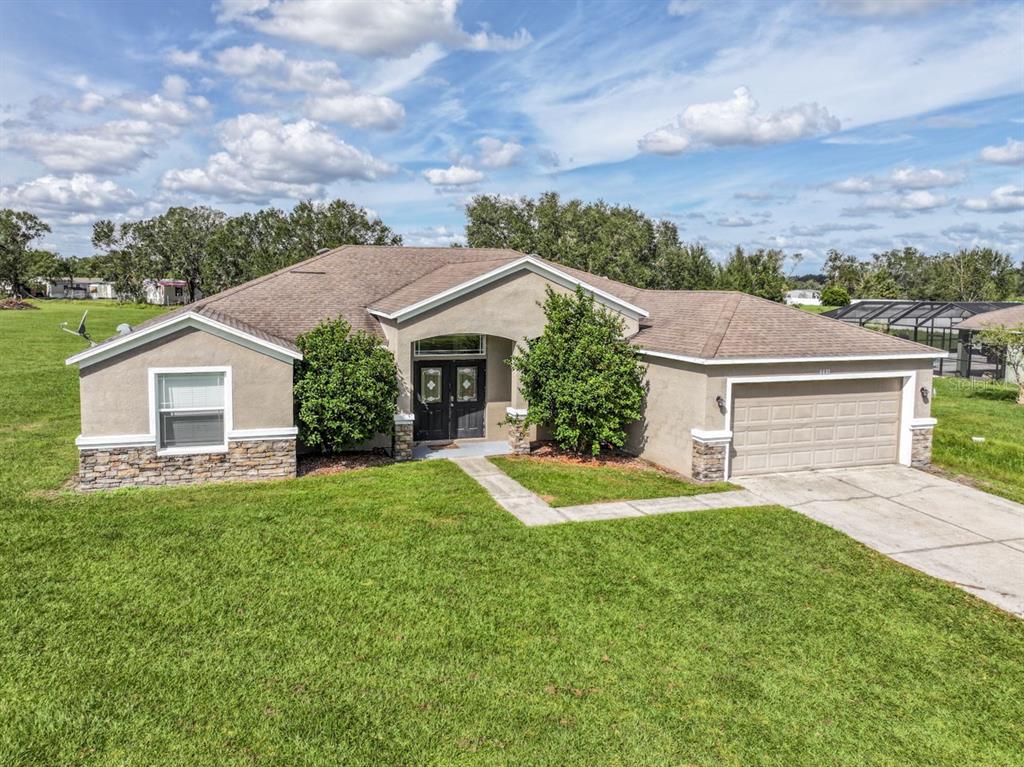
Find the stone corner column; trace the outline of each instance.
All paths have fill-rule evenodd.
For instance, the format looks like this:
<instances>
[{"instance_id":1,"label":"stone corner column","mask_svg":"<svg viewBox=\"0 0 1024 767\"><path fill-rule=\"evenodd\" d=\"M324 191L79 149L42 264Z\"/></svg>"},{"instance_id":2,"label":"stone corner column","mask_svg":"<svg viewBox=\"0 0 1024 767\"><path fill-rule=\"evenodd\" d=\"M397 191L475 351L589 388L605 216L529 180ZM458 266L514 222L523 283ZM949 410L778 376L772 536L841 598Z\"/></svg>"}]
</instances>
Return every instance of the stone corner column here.
<instances>
[{"instance_id":1,"label":"stone corner column","mask_svg":"<svg viewBox=\"0 0 1024 767\"><path fill-rule=\"evenodd\" d=\"M717 431L707 431L699 429L691 429L692 443L692 456L691 475L693 479L703 482L722 481L726 480L726 464L732 437L732 432L727 430Z\"/></svg>"},{"instance_id":2,"label":"stone corner column","mask_svg":"<svg viewBox=\"0 0 1024 767\"><path fill-rule=\"evenodd\" d=\"M919 418L913 420L910 425L911 433L911 458L910 465L915 468L925 468L931 465L931 461L933 434L936 418Z\"/></svg>"},{"instance_id":3,"label":"stone corner column","mask_svg":"<svg viewBox=\"0 0 1024 767\"><path fill-rule=\"evenodd\" d=\"M506 407L506 419L509 425L508 440L512 454L519 455L525 455L530 453L529 429L524 420L528 412L526 408Z\"/></svg>"},{"instance_id":4,"label":"stone corner column","mask_svg":"<svg viewBox=\"0 0 1024 767\"><path fill-rule=\"evenodd\" d=\"M392 451L392 457L397 461L407 461L412 460L413 456L412 450L413 444L414 414L399 412L394 416L394 431Z\"/></svg>"}]
</instances>

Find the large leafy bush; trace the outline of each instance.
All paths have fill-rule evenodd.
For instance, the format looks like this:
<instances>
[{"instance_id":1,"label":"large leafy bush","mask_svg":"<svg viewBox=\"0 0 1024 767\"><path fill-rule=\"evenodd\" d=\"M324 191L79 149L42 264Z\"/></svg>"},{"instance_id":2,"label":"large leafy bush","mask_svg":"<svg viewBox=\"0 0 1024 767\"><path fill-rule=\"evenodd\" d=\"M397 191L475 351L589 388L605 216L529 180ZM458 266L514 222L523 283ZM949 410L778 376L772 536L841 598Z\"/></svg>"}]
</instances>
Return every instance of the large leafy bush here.
<instances>
[{"instance_id":1,"label":"large leafy bush","mask_svg":"<svg viewBox=\"0 0 1024 767\"><path fill-rule=\"evenodd\" d=\"M368 440L378 433L389 433L393 430L398 392L397 369L393 355L377 338L362 332L353 333L349 324L340 318L322 324L298 338L297 343L305 358L297 364L294 391L298 407L299 437L306 445L318 447L324 452L336 452Z\"/></svg>"},{"instance_id":2,"label":"large leafy bush","mask_svg":"<svg viewBox=\"0 0 1024 767\"><path fill-rule=\"evenodd\" d=\"M558 294L549 288L544 306L547 323L542 335L519 346L510 364L519 372L521 390L528 402L526 422L549 427L557 444L566 451L597 455L604 445L620 447L625 443L627 425L641 417L644 396L642 367L637 349L623 339L623 322L617 315L595 305L593 298L579 289L572 295Z\"/></svg>"}]
</instances>

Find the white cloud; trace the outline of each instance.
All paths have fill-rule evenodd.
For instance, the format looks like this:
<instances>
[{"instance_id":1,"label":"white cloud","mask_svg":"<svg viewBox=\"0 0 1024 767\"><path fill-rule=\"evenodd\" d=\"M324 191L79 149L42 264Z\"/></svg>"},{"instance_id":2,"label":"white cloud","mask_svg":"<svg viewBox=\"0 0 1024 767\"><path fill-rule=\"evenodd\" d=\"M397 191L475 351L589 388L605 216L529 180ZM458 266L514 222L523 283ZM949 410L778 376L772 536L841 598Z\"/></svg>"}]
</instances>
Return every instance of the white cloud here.
<instances>
[{"instance_id":1,"label":"white cloud","mask_svg":"<svg viewBox=\"0 0 1024 767\"><path fill-rule=\"evenodd\" d=\"M481 166L489 168L502 168L512 166L519 161L523 152L523 146L513 141L505 141L492 137L484 137L475 141L474 146L478 149L479 158L478 162Z\"/></svg>"},{"instance_id":2,"label":"white cloud","mask_svg":"<svg viewBox=\"0 0 1024 767\"><path fill-rule=\"evenodd\" d=\"M876 191L877 187L877 182L868 178L858 177L850 177L841 181L831 184L830 187L833 191L843 194L867 194Z\"/></svg>"},{"instance_id":3,"label":"white cloud","mask_svg":"<svg viewBox=\"0 0 1024 767\"><path fill-rule=\"evenodd\" d=\"M466 32L456 17L459 0L377 0L371 3L343 2L325 2L321 0L253 0L246 2L222 2L217 4L219 21L243 23L263 33L361 55L408 56L425 44L438 43L449 48L498 51L518 49L532 40L526 29L520 29L511 37L496 35L485 29L472 33Z\"/></svg>"},{"instance_id":4,"label":"white cloud","mask_svg":"<svg viewBox=\"0 0 1024 767\"><path fill-rule=\"evenodd\" d=\"M210 157L205 167L167 171L160 184L166 190L194 192L228 200L245 200L263 202L278 197L316 197L322 192L323 185L341 179L373 181L396 172L397 168L349 145L321 124L305 119L287 123L270 116L246 114L226 121L219 126L218 137L224 150Z\"/></svg>"},{"instance_id":5,"label":"white cloud","mask_svg":"<svg viewBox=\"0 0 1024 767\"><path fill-rule=\"evenodd\" d=\"M937 169L918 169L910 166L894 169L887 179L890 186L895 189L906 190L918 190L954 186L963 182L964 174L956 172L948 172Z\"/></svg>"},{"instance_id":6,"label":"white cloud","mask_svg":"<svg viewBox=\"0 0 1024 767\"><path fill-rule=\"evenodd\" d=\"M1007 185L996 188L989 196L982 198L968 198L963 205L966 209L981 212L1012 212L1024 210L1024 188L1011 185Z\"/></svg>"},{"instance_id":7,"label":"white cloud","mask_svg":"<svg viewBox=\"0 0 1024 767\"><path fill-rule=\"evenodd\" d=\"M666 155L679 154L688 150L715 146L760 145L783 143L840 129L839 120L817 103L806 103L779 110L767 116L757 115L758 104L746 86L735 89L732 99L690 105L677 117L676 122L646 134L638 143L642 151Z\"/></svg>"},{"instance_id":8,"label":"white cloud","mask_svg":"<svg viewBox=\"0 0 1024 767\"><path fill-rule=\"evenodd\" d=\"M351 91L349 83L341 77L339 67L331 60L291 60L284 51L257 43L248 47L234 46L218 51L213 58L213 67L222 73L243 80L242 84L247 87L268 88L281 91L294 91L325 94Z\"/></svg>"},{"instance_id":9,"label":"white cloud","mask_svg":"<svg viewBox=\"0 0 1024 767\"><path fill-rule=\"evenodd\" d=\"M904 133L893 136L873 137L858 135L845 134L828 137L822 140L822 143L836 145L849 145L853 146L864 145L884 145L908 141L913 139L912 135Z\"/></svg>"},{"instance_id":10,"label":"white cloud","mask_svg":"<svg viewBox=\"0 0 1024 767\"><path fill-rule=\"evenodd\" d=\"M387 97L368 94L350 93L335 95L314 97L307 101L305 107L306 114L315 120L344 123L356 128L394 129L404 121L405 111L401 104Z\"/></svg>"},{"instance_id":11,"label":"white cloud","mask_svg":"<svg viewBox=\"0 0 1024 767\"><path fill-rule=\"evenodd\" d=\"M963 0L824 0L823 5L837 13L844 15L876 17L911 15L921 14L936 9L941 6L954 4Z\"/></svg>"},{"instance_id":12,"label":"white cloud","mask_svg":"<svg viewBox=\"0 0 1024 767\"><path fill-rule=\"evenodd\" d=\"M885 195L869 198L860 205L842 210L842 216L860 216L869 215L876 212L891 213L898 217L905 217L918 213L926 212L947 205L951 202L949 198L924 190L917 190L895 194Z\"/></svg>"},{"instance_id":13,"label":"white cloud","mask_svg":"<svg viewBox=\"0 0 1024 767\"><path fill-rule=\"evenodd\" d=\"M424 247L445 247L454 242L465 244L466 238L464 234L444 226L434 226L411 231L403 234L403 240L406 244Z\"/></svg>"},{"instance_id":14,"label":"white cloud","mask_svg":"<svg viewBox=\"0 0 1024 767\"><path fill-rule=\"evenodd\" d=\"M705 4L700 0L670 0L667 7L668 14L672 16L686 16L694 14L702 10Z\"/></svg>"},{"instance_id":15,"label":"white cloud","mask_svg":"<svg viewBox=\"0 0 1024 767\"><path fill-rule=\"evenodd\" d=\"M792 236L814 238L837 232L853 232L873 230L881 228L879 225L871 223L853 223L849 224L837 223L823 223L806 226L794 225L790 227L789 232Z\"/></svg>"},{"instance_id":16,"label":"white cloud","mask_svg":"<svg viewBox=\"0 0 1024 767\"><path fill-rule=\"evenodd\" d=\"M981 154L981 159L990 163L1005 164L1019 164L1024 163L1024 141L1018 141L1010 138L1001 146L987 146L982 149Z\"/></svg>"},{"instance_id":17,"label":"white cloud","mask_svg":"<svg viewBox=\"0 0 1024 767\"><path fill-rule=\"evenodd\" d=\"M189 96L189 84L185 79L177 75L171 75L164 78L161 92L147 97L121 97L116 103L121 109L136 117L165 126L185 126L208 116L210 112L210 104L203 96Z\"/></svg>"},{"instance_id":18,"label":"white cloud","mask_svg":"<svg viewBox=\"0 0 1024 767\"><path fill-rule=\"evenodd\" d=\"M152 156L154 147L161 143L162 139L151 123L141 120L117 120L90 127L69 131L29 129L18 131L6 131L0 138L0 149L13 148L28 154L49 169L57 171L115 174L135 169L143 160Z\"/></svg>"},{"instance_id":19,"label":"white cloud","mask_svg":"<svg viewBox=\"0 0 1024 767\"><path fill-rule=\"evenodd\" d=\"M185 51L173 46L164 55L165 60L171 65L176 67L189 68L199 67L203 65L202 54L197 50Z\"/></svg>"},{"instance_id":20,"label":"white cloud","mask_svg":"<svg viewBox=\"0 0 1024 767\"><path fill-rule=\"evenodd\" d=\"M0 187L0 207L9 207L28 210L43 217L56 217L71 223L90 223L98 214L119 211L135 202L136 196L131 190L120 187L111 180L102 180L91 174L75 174L69 178L47 175L13 186Z\"/></svg>"},{"instance_id":21,"label":"white cloud","mask_svg":"<svg viewBox=\"0 0 1024 767\"><path fill-rule=\"evenodd\" d=\"M730 216L723 216L716 219L715 223L717 226L734 228L754 226L755 222L747 217L732 215Z\"/></svg>"},{"instance_id":22,"label":"white cloud","mask_svg":"<svg viewBox=\"0 0 1024 767\"><path fill-rule=\"evenodd\" d=\"M424 171L423 176L431 185L443 187L452 187L470 185L482 181L487 177L481 171L468 167L457 165L453 165L446 169L438 168Z\"/></svg>"}]
</instances>

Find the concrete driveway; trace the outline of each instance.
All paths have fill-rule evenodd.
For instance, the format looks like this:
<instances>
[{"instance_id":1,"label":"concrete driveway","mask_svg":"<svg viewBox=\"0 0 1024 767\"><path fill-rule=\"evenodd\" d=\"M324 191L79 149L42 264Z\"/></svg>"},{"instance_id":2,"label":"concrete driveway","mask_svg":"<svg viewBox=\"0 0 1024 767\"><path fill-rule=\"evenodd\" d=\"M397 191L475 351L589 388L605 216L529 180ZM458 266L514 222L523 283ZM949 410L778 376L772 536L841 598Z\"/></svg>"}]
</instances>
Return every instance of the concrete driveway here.
<instances>
[{"instance_id":1,"label":"concrete driveway","mask_svg":"<svg viewBox=\"0 0 1024 767\"><path fill-rule=\"evenodd\" d=\"M843 532L870 547L916 569L952 583L1020 617L1024 617L1024 506L927 473L900 466L880 466L766 475L737 479L746 488L768 502L786 506Z\"/></svg>"}]
</instances>

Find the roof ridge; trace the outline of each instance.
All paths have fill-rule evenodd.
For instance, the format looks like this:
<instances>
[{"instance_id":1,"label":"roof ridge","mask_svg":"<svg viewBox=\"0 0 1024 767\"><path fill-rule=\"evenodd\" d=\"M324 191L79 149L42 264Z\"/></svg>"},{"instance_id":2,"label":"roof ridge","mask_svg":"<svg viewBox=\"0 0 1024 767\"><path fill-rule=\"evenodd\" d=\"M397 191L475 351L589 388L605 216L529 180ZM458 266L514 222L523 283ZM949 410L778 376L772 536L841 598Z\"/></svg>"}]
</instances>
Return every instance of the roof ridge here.
<instances>
[{"instance_id":1,"label":"roof ridge","mask_svg":"<svg viewBox=\"0 0 1024 767\"><path fill-rule=\"evenodd\" d=\"M716 320L715 326L702 347L702 356L706 358L714 358L728 332L736 313L737 308L744 294L737 292L729 292L727 300L723 305ZM720 320L728 313L728 318L719 331Z\"/></svg>"}]
</instances>

